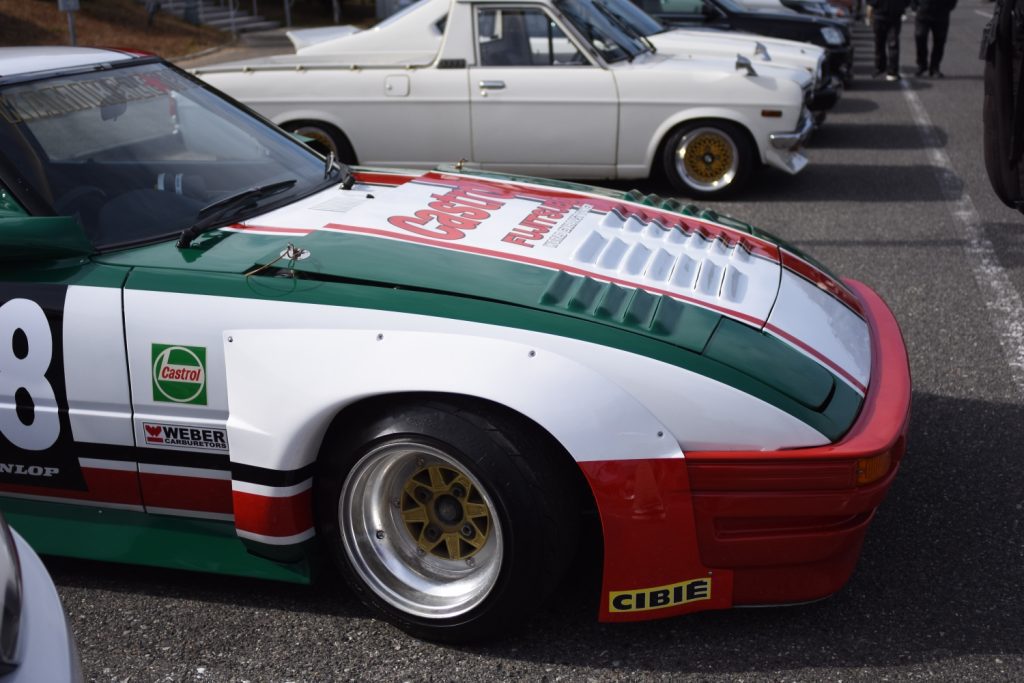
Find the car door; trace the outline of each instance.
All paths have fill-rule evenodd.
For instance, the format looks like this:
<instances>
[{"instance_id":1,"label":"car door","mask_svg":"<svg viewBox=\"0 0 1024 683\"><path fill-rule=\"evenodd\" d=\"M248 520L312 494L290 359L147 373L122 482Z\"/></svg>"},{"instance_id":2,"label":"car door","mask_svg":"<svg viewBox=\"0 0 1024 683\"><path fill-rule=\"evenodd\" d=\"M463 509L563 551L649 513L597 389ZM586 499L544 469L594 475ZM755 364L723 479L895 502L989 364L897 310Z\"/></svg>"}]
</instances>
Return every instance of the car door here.
<instances>
[{"instance_id":1,"label":"car door","mask_svg":"<svg viewBox=\"0 0 1024 683\"><path fill-rule=\"evenodd\" d=\"M470 91L473 157L483 168L562 177L613 177L616 160L619 97L612 73L591 60L557 22L539 6L476 6L475 11L477 64L470 69Z\"/></svg>"},{"instance_id":2,"label":"car door","mask_svg":"<svg viewBox=\"0 0 1024 683\"><path fill-rule=\"evenodd\" d=\"M142 510L137 478L121 305L121 288L128 269L95 264L83 258L61 258L62 236L71 238L80 229L72 217L30 217L0 185L0 429L0 496L5 496L4 507L14 521L22 511L31 513L37 503L70 502ZM37 235L44 231L48 238L41 241Z\"/></svg>"}]
</instances>

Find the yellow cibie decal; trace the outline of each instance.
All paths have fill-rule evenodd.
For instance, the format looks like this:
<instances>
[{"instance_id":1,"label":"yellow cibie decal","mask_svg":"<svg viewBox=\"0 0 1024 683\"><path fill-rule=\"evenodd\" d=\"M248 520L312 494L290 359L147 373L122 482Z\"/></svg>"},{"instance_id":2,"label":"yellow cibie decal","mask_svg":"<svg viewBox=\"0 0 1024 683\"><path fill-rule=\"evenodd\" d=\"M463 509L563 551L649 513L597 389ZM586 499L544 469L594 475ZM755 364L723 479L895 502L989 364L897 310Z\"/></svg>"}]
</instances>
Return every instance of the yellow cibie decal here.
<instances>
[{"instance_id":1,"label":"yellow cibie decal","mask_svg":"<svg viewBox=\"0 0 1024 683\"><path fill-rule=\"evenodd\" d=\"M700 578L652 588L624 591L609 592L609 612L624 612L647 611L678 606L684 604L711 599L711 578Z\"/></svg>"}]
</instances>

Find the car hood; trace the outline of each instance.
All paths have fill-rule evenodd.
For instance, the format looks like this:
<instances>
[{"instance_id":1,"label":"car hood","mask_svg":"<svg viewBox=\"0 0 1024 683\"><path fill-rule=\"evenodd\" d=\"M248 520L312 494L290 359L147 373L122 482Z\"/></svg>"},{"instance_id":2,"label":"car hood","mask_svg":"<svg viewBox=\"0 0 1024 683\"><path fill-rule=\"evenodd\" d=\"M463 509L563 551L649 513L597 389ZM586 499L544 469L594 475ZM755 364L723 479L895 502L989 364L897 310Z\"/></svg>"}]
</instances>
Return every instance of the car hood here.
<instances>
[{"instance_id":1,"label":"car hood","mask_svg":"<svg viewBox=\"0 0 1024 683\"><path fill-rule=\"evenodd\" d=\"M254 293L297 278L308 283L348 283L391 290L414 290L435 295L457 313L460 301L468 300L574 318L708 356L754 376L772 369L756 359L763 356L742 351L747 345L780 344L819 369L815 380L807 369L771 381L811 410L821 409L835 394L834 383L846 380L863 395L870 375L870 340L855 297L844 285L793 248L745 223L674 200L635 192L622 193L573 184L446 169L424 173L356 170L357 185L347 191L336 186L252 219L200 237L186 250L167 243L105 256L104 261L143 269L217 271L212 278L245 276Z\"/></svg>"},{"instance_id":2,"label":"car hood","mask_svg":"<svg viewBox=\"0 0 1024 683\"><path fill-rule=\"evenodd\" d=\"M758 52L758 45L765 46L770 60L785 64L816 70L818 61L823 58L824 50L812 44L758 35L704 28L679 28L667 30L649 37L651 41L660 52L675 53L698 49L708 52L717 51L723 54L741 54L757 62L765 61L763 53Z\"/></svg>"}]
</instances>

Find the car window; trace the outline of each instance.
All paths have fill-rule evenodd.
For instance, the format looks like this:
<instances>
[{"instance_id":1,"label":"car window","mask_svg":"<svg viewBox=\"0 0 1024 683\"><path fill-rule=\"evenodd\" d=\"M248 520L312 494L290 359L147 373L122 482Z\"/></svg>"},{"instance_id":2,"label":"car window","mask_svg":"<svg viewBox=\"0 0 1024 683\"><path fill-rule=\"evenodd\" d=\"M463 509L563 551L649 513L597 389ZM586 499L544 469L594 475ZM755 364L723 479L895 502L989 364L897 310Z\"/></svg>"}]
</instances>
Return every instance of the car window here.
<instances>
[{"instance_id":1,"label":"car window","mask_svg":"<svg viewBox=\"0 0 1024 683\"><path fill-rule=\"evenodd\" d=\"M584 57L564 32L546 13L539 9L491 9L477 8L477 31L481 66L562 66L583 65L587 63Z\"/></svg>"},{"instance_id":2,"label":"car window","mask_svg":"<svg viewBox=\"0 0 1024 683\"><path fill-rule=\"evenodd\" d=\"M290 190L273 197L281 202L317 190L325 184L324 161L288 135L232 105L198 81L165 64L152 62L140 64L131 63L9 84L0 88L0 167L11 170L22 189L55 214L77 217L96 248L103 249L171 236L194 223L203 207L251 188L291 180Z\"/></svg>"}]
</instances>

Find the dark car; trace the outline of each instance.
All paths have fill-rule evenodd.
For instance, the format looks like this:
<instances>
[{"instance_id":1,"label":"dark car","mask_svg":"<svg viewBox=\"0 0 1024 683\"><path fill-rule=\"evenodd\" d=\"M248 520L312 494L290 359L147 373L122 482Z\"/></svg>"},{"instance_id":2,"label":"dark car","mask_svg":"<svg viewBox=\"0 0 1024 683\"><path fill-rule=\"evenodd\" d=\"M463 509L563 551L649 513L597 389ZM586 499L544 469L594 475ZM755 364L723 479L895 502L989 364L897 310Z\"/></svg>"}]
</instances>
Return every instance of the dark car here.
<instances>
[{"instance_id":1,"label":"dark car","mask_svg":"<svg viewBox=\"0 0 1024 683\"><path fill-rule=\"evenodd\" d=\"M852 77L853 50L848 23L814 16L793 13L752 11L733 0L632 0L648 13L671 25L701 26L741 31L806 42L821 46L827 50L828 75L836 75L848 84Z\"/></svg>"}]
</instances>

